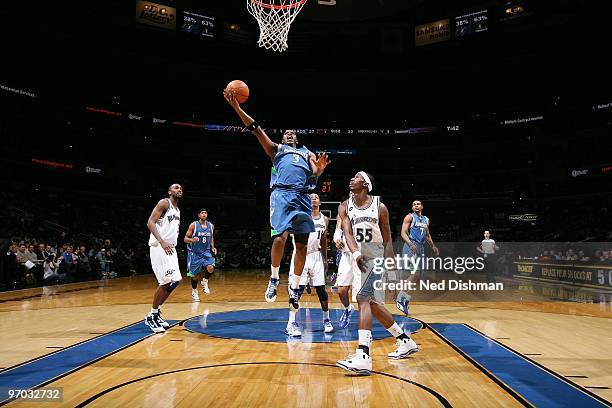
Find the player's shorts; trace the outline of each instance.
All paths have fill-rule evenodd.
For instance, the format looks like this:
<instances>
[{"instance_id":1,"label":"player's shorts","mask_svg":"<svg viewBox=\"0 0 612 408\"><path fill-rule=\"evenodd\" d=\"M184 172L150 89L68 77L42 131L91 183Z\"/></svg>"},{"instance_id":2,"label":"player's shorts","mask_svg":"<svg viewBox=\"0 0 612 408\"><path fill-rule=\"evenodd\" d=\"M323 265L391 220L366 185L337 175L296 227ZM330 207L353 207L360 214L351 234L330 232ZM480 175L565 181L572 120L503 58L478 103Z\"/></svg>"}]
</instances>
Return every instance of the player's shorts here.
<instances>
[{"instance_id":1,"label":"player's shorts","mask_svg":"<svg viewBox=\"0 0 612 408\"><path fill-rule=\"evenodd\" d=\"M419 277L423 270L423 263L425 259L425 247L423 243L414 243L415 247L416 247L416 251L412 251L412 249L405 242L403 246L403 252L402 250L404 256L410 258L414 257L417 258L421 258L415 271L411 271L411 273L417 273ZM409 268L408 271L409 271L413 268ZM412 266L412 263L408 264Z\"/></svg>"},{"instance_id":2,"label":"player's shorts","mask_svg":"<svg viewBox=\"0 0 612 408\"><path fill-rule=\"evenodd\" d=\"M354 299L361 286L362 279L360 270L350 253L342 251L342 255L339 263L336 284L336 286L352 286L353 289Z\"/></svg>"},{"instance_id":3,"label":"player's shorts","mask_svg":"<svg viewBox=\"0 0 612 408\"><path fill-rule=\"evenodd\" d=\"M423 243L414 243L415 247L416 247L416 251L414 253L408 244L404 243L403 246L403 255L410 257L414 256L419 257L423 257L425 254L425 247Z\"/></svg>"},{"instance_id":4,"label":"player's shorts","mask_svg":"<svg viewBox=\"0 0 612 408\"><path fill-rule=\"evenodd\" d=\"M362 278L362 285L358 292L359 295L377 303L383 304L385 297L385 291L382 285L386 280L387 271L379 267L377 272L375 265L374 258L383 258L384 252L384 247L380 244L369 244L366 250L362 243L362 250L367 259Z\"/></svg>"},{"instance_id":5,"label":"player's shorts","mask_svg":"<svg viewBox=\"0 0 612 408\"><path fill-rule=\"evenodd\" d=\"M151 265L158 281L159 285L165 285L172 282L179 282L182 278L180 271L176 249L174 247L172 255L168 255L160 245L155 246L150 246L150 251Z\"/></svg>"},{"instance_id":6,"label":"player's shorts","mask_svg":"<svg viewBox=\"0 0 612 408\"><path fill-rule=\"evenodd\" d=\"M296 234L307 234L311 232L315 232L315 227L311 216L312 208L310 195L306 192L300 192L292 190L278 189L273 190L270 196L270 214L271 236L273 237L281 234L286 231Z\"/></svg>"},{"instance_id":7,"label":"player's shorts","mask_svg":"<svg viewBox=\"0 0 612 408\"><path fill-rule=\"evenodd\" d=\"M325 286L325 279L324 262L322 254L319 250L313 253L307 254L303 271L301 276L299 285L303 286L307 285L308 281L311 280L311 286L315 287L318 286ZM291 260L289 275L291 277L294 273L294 261L295 253Z\"/></svg>"},{"instance_id":8,"label":"player's shorts","mask_svg":"<svg viewBox=\"0 0 612 408\"><path fill-rule=\"evenodd\" d=\"M201 270L206 268L209 265L215 266L215 259L210 251L207 251L201 254L198 254L188 250L187 265L187 276L192 277L198 274Z\"/></svg>"}]
</instances>

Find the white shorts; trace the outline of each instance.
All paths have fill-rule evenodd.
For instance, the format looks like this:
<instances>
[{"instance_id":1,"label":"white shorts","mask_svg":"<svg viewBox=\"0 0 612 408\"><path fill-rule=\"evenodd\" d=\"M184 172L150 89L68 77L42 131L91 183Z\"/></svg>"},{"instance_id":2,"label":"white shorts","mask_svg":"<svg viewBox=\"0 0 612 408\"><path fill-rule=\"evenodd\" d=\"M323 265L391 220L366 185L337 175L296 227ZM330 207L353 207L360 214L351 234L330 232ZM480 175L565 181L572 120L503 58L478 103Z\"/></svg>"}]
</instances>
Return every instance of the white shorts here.
<instances>
[{"instance_id":1,"label":"white shorts","mask_svg":"<svg viewBox=\"0 0 612 408\"><path fill-rule=\"evenodd\" d=\"M299 285L307 285L309 278L313 287L325 285L324 262L321 252L317 251L309 254L307 254L303 271L301 276ZM294 256L293 254L291 261L289 274L290 278L294 275Z\"/></svg>"},{"instance_id":2,"label":"white shorts","mask_svg":"<svg viewBox=\"0 0 612 408\"><path fill-rule=\"evenodd\" d=\"M353 293L356 294L361 287L361 272L351 254L347 252L343 252L338 267L336 286L353 286Z\"/></svg>"},{"instance_id":3,"label":"white shorts","mask_svg":"<svg viewBox=\"0 0 612 408\"><path fill-rule=\"evenodd\" d=\"M172 282L179 282L182 278L180 271L176 250L174 247L172 256L167 254L160 245L155 246L151 246L150 251L151 265L158 281L159 285L165 285Z\"/></svg>"}]
</instances>

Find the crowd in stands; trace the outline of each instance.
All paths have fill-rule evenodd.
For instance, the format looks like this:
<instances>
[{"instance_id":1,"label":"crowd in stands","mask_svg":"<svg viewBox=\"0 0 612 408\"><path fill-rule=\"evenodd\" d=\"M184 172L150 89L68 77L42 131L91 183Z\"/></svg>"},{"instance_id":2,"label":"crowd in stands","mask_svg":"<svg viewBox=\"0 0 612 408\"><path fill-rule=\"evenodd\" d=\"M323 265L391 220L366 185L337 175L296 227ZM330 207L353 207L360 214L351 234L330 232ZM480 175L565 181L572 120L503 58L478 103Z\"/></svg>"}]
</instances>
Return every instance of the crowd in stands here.
<instances>
[{"instance_id":1,"label":"crowd in stands","mask_svg":"<svg viewBox=\"0 0 612 408\"><path fill-rule=\"evenodd\" d=\"M568 261L580 263L599 264L607 264L612 265L612 250L604 250L600 249L588 250L589 249L584 250L568 249L565 251L551 249L549 250L544 250L538 258L538 261L546 262L555 261Z\"/></svg>"},{"instance_id":2,"label":"crowd in stands","mask_svg":"<svg viewBox=\"0 0 612 408\"><path fill-rule=\"evenodd\" d=\"M90 246L67 243L59 244L40 241L34 238L25 237L21 239L12 239L6 244L7 248L2 260L2 275L5 288L12 289L28 286L44 285L98 279L112 279L119 275L126 276L136 274L135 251L131 250L124 251L115 247L110 239L106 239L99 245Z\"/></svg>"}]
</instances>

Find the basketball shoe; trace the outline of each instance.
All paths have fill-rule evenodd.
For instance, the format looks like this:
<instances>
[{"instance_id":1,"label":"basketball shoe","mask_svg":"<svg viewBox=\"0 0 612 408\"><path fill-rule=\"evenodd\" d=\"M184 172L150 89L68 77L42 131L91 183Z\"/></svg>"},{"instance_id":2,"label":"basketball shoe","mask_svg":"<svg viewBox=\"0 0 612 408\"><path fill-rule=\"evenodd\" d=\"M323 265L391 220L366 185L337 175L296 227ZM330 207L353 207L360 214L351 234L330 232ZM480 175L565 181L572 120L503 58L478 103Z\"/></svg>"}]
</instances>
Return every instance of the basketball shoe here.
<instances>
[{"instance_id":1,"label":"basketball shoe","mask_svg":"<svg viewBox=\"0 0 612 408\"><path fill-rule=\"evenodd\" d=\"M403 339L397 339L396 343L398 348L394 351L388 354L388 358L395 359L401 359L406 358L410 355L415 353L419 351L417 344L410 338Z\"/></svg>"},{"instance_id":2,"label":"basketball shoe","mask_svg":"<svg viewBox=\"0 0 612 408\"><path fill-rule=\"evenodd\" d=\"M407 292L401 291L400 291L397 296L396 301L396 307L402 312L406 315L408 315L411 300L411 296L406 293Z\"/></svg>"},{"instance_id":3,"label":"basketball shoe","mask_svg":"<svg viewBox=\"0 0 612 408\"><path fill-rule=\"evenodd\" d=\"M354 311L354 307L351 303L348 308L344 310L340 318L339 319L339 328L344 329L349 325L351 316L353 311Z\"/></svg>"},{"instance_id":4,"label":"basketball shoe","mask_svg":"<svg viewBox=\"0 0 612 408\"><path fill-rule=\"evenodd\" d=\"M154 333L158 333L165 332L165 329L160 325L158 323L154 318L152 314L148 314L145 318L144 322Z\"/></svg>"},{"instance_id":5,"label":"basketball shoe","mask_svg":"<svg viewBox=\"0 0 612 408\"><path fill-rule=\"evenodd\" d=\"M170 327L170 326L166 321L162 319L161 314L161 309L159 309L157 313L152 314L152 315L154 319L159 325L165 329Z\"/></svg>"},{"instance_id":6,"label":"basketball shoe","mask_svg":"<svg viewBox=\"0 0 612 408\"><path fill-rule=\"evenodd\" d=\"M299 300L301 296L302 292L299 288L297 289L290 289L289 300L289 306L290 310L295 311L299 310Z\"/></svg>"},{"instance_id":7,"label":"basketball shoe","mask_svg":"<svg viewBox=\"0 0 612 408\"><path fill-rule=\"evenodd\" d=\"M300 337L301 335L301 331L298 323L296 322L292 322L287 325L285 332L288 336L293 337Z\"/></svg>"},{"instance_id":8,"label":"basketball shoe","mask_svg":"<svg viewBox=\"0 0 612 408\"><path fill-rule=\"evenodd\" d=\"M192 289L191 297L193 302L200 302L200 300L197 289Z\"/></svg>"},{"instance_id":9,"label":"basketball shoe","mask_svg":"<svg viewBox=\"0 0 612 408\"><path fill-rule=\"evenodd\" d=\"M329 319L325 319L324 322L324 333L332 333L334 330L334 328L330 320Z\"/></svg>"},{"instance_id":10,"label":"basketball shoe","mask_svg":"<svg viewBox=\"0 0 612 408\"><path fill-rule=\"evenodd\" d=\"M341 360L337 361L336 365L346 370L362 375L366 376L371 374L372 368L372 361L370 356L365 353L362 349L357 349L355 354L349 355L345 360Z\"/></svg>"},{"instance_id":11,"label":"basketball shoe","mask_svg":"<svg viewBox=\"0 0 612 408\"><path fill-rule=\"evenodd\" d=\"M266 302L275 302L277 295L277 288L279 283L279 279L271 278L270 278L265 294L265 298Z\"/></svg>"}]
</instances>

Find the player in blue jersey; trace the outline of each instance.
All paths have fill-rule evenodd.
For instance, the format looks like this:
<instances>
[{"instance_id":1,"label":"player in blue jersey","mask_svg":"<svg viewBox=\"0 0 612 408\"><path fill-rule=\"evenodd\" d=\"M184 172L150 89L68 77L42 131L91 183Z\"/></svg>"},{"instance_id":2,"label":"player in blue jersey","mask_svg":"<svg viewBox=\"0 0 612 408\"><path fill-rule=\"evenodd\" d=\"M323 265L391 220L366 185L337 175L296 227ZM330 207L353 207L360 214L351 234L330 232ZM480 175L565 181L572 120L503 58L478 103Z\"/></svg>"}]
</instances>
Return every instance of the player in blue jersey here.
<instances>
[{"instance_id":1,"label":"player in blue jersey","mask_svg":"<svg viewBox=\"0 0 612 408\"><path fill-rule=\"evenodd\" d=\"M326 153L320 153L317 157L304 146L299 144L295 130L285 130L280 144L273 142L254 119L245 112L235 98L233 92L224 91L224 97L240 118L245 127L253 133L262 147L273 163L275 171L270 200L270 214L271 234L273 241L271 252L271 277L265 293L265 301L275 302L279 280L279 267L289 232L295 236L296 252L294 259L294 274L289 285L291 292L288 306L295 312L299 307L299 281L302 274L306 258L309 233L316 231L311 215L312 207L308 189L312 187L313 176L318 178L330 162ZM295 323L286 329L290 336L300 335L299 326Z\"/></svg>"},{"instance_id":2,"label":"player in blue jersey","mask_svg":"<svg viewBox=\"0 0 612 408\"><path fill-rule=\"evenodd\" d=\"M401 230L401 237L404 242L403 249L403 255L410 258L414 257L422 259L418 262L425 262L425 243L429 244L436 257L440 254L432 239L429 230L429 217L422 215L423 207L421 200L414 200L412 203L412 213L405 216ZM407 315L411 297L404 292L399 292L397 302L397 307ZM413 274L415 280L419 278L418 273Z\"/></svg>"},{"instance_id":3,"label":"player in blue jersey","mask_svg":"<svg viewBox=\"0 0 612 408\"><path fill-rule=\"evenodd\" d=\"M187 276L191 277L192 293L192 301L199 302L200 300L198 295L197 286L199 275L203 269L205 269L204 276L202 280L203 292L209 294L208 280L214 271L216 250L214 242L214 225L207 220L208 213L206 209L201 209L198 213L198 220L191 223L184 238L184 242L187 243L188 254L187 261Z\"/></svg>"}]
</instances>

